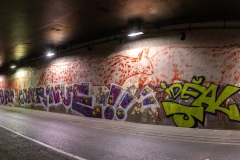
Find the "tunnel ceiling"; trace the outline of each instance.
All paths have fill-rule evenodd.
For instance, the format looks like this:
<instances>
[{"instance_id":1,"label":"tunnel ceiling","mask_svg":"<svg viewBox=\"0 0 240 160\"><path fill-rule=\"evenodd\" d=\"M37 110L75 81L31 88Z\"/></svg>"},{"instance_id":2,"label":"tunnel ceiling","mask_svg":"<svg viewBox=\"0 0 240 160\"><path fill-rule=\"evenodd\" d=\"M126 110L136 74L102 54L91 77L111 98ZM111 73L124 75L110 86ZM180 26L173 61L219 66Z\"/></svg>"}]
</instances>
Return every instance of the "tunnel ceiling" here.
<instances>
[{"instance_id":1,"label":"tunnel ceiling","mask_svg":"<svg viewBox=\"0 0 240 160\"><path fill-rule=\"evenodd\" d=\"M31 57L38 57L43 55L47 48L52 47L58 47L68 43L85 42L113 34L125 34L127 28L136 23L143 25L148 24L154 24L160 27L162 24L167 25L174 22L179 23L190 21L203 21L225 19L238 19L240 16L240 0L234 0L229 1L223 0L35 0L0 0L0 67L5 67L11 63L27 60Z\"/></svg>"}]
</instances>

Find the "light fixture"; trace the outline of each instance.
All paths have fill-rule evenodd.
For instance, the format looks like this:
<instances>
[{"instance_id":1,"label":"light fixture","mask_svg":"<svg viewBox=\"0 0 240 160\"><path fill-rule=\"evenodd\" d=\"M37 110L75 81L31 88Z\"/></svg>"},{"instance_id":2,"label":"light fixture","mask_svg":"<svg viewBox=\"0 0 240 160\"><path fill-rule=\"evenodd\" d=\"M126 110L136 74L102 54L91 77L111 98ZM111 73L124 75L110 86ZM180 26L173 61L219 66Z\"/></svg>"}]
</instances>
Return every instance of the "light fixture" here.
<instances>
[{"instance_id":1,"label":"light fixture","mask_svg":"<svg viewBox=\"0 0 240 160\"><path fill-rule=\"evenodd\" d=\"M129 33L128 36L130 37L134 37L135 36L145 34L141 31L133 31Z\"/></svg>"},{"instance_id":2,"label":"light fixture","mask_svg":"<svg viewBox=\"0 0 240 160\"><path fill-rule=\"evenodd\" d=\"M46 55L47 57L51 57L55 55L56 54L52 51L48 51Z\"/></svg>"},{"instance_id":3,"label":"light fixture","mask_svg":"<svg viewBox=\"0 0 240 160\"><path fill-rule=\"evenodd\" d=\"M132 37L133 37L144 34L144 33L141 27L142 19L142 17L134 17L130 19L129 18L128 25L128 32L127 36Z\"/></svg>"},{"instance_id":4,"label":"light fixture","mask_svg":"<svg viewBox=\"0 0 240 160\"><path fill-rule=\"evenodd\" d=\"M180 40L182 40L182 41L186 39L186 32L181 32L179 35Z\"/></svg>"},{"instance_id":5,"label":"light fixture","mask_svg":"<svg viewBox=\"0 0 240 160\"><path fill-rule=\"evenodd\" d=\"M11 65L10 67L11 69L15 69L16 67L16 65Z\"/></svg>"},{"instance_id":6,"label":"light fixture","mask_svg":"<svg viewBox=\"0 0 240 160\"><path fill-rule=\"evenodd\" d=\"M133 37L144 34L144 33L141 28L140 25L136 25L138 26L133 26L129 28L128 33L128 35L126 36Z\"/></svg>"}]
</instances>

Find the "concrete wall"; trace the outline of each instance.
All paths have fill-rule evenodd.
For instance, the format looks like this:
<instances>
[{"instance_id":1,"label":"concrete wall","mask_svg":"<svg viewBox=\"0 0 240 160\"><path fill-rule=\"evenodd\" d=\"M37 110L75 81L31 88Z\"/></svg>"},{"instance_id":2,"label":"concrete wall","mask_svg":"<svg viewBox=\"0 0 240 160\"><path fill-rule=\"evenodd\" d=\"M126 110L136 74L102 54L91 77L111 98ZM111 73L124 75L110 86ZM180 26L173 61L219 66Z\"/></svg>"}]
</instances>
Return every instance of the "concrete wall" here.
<instances>
[{"instance_id":1,"label":"concrete wall","mask_svg":"<svg viewBox=\"0 0 240 160\"><path fill-rule=\"evenodd\" d=\"M239 31L235 30L205 30L201 31L191 31L187 32L186 40L182 41L178 38L178 33L173 32L139 40L121 44L117 42L111 42L100 45L94 46L93 50L88 52L86 48L73 52L67 53L63 56L40 61L28 67L16 69L14 72L0 77L0 99L1 103L10 105L56 112L68 113L97 118L102 118L142 123L168 125L183 127L217 128L236 129L240 129L239 100L240 66Z\"/></svg>"}]
</instances>

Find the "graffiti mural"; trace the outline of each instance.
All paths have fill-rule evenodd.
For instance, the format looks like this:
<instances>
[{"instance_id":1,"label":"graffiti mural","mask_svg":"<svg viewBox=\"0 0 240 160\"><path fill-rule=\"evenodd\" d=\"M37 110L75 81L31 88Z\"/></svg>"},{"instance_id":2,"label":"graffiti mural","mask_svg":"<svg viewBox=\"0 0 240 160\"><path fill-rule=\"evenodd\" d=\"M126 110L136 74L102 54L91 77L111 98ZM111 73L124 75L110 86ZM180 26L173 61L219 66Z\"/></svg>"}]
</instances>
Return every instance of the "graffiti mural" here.
<instances>
[{"instance_id":1,"label":"graffiti mural","mask_svg":"<svg viewBox=\"0 0 240 160\"><path fill-rule=\"evenodd\" d=\"M6 90L1 88L0 91L0 104L9 105L13 105L15 101L15 91L12 89L6 89Z\"/></svg>"},{"instance_id":2,"label":"graffiti mural","mask_svg":"<svg viewBox=\"0 0 240 160\"><path fill-rule=\"evenodd\" d=\"M216 84L209 84L209 86L204 86L203 83L205 79L204 77L193 77L191 83L186 82L182 83L167 84L163 82L160 85L162 89L164 89L168 96L167 99L162 102L162 105L165 111L167 117L172 116L175 124L180 127L196 127L198 123L197 122L204 124L204 118L206 113L208 113L216 115L217 112L221 112L227 115L230 120L236 121L240 121L240 115L238 105L234 103L228 105L224 105L227 100L240 91L240 88L238 87L228 85L224 87L220 88L220 86ZM187 105L183 103L184 101L189 103Z\"/></svg>"},{"instance_id":3,"label":"graffiti mural","mask_svg":"<svg viewBox=\"0 0 240 160\"><path fill-rule=\"evenodd\" d=\"M105 86L109 85L113 83L120 85L123 85L128 80L134 80L138 82L138 86L142 87L145 85L150 85L150 83L156 83L156 78L149 78L150 75L154 76L153 68L150 59L149 54L150 48L144 48L134 53L138 57L132 57L124 55L116 55L112 57L101 60L94 59L91 57L85 58L81 58L77 61L75 60L61 64L54 64L50 65L46 68L44 68L40 76L38 85L43 85L59 83L59 82L69 84L75 83L79 83L85 81L90 82L94 85Z\"/></svg>"},{"instance_id":4,"label":"graffiti mural","mask_svg":"<svg viewBox=\"0 0 240 160\"><path fill-rule=\"evenodd\" d=\"M195 45L197 46L172 45L137 48L126 47L126 49L109 54L86 56L75 55L71 56L60 57L45 65L39 66L39 68L30 68L22 69L20 74L16 73L7 79L2 79L0 83L0 103L9 105L26 107L30 106L42 108L47 111L55 111L54 109L59 107L68 113L78 114L83 116L116 120L155 124L174 125L181 127L196 127L200 124L205 127L209 121L208 117L211 116L215 118L216 124L225 125L231 121L239 122L239 110L240 96L239 92L240 82L240 55L239 44L232 45L210 46ZM194 77L194 75L204 75L201 77Z\"/></svg>"},{"instance_id":5,"label":"graffiti mural","mask_svg":"<svg viewBox=\"0 0 240 160\"><path fill-rule=\"evenodd\" d=\"M43 106L49 112L49 107L53 107L61 105L68 109L71 109L73 113L76 113L87 117L100 118L122 120L126 120L128 116L128 110L132 108L138 102L145 105L145 99L151 99L150 95L144 99L142 98L137 99L137 97L130 93L126 91L123 87L116 84L111 84L106 102L105 104L100 102L98 99L96 102L96 97L91 94L92 88L92 83L83 83L66 85L66 84L47 85L46 87L42 86L36 87L37 88L20 89L17 91L18 93L16 97L13 90L8 90L0 89L0 97L2 104L7 104L11 105L17 100L19 104L23 107L30 105ZM156 108L160 107L155 100L155 98L146 104ZM150 87L146 87L141 93L145 93L148 88ZM149 94L153 97L153 93ZM149 93L146 93L147 96Z\"/></svg>"}]
</instances>

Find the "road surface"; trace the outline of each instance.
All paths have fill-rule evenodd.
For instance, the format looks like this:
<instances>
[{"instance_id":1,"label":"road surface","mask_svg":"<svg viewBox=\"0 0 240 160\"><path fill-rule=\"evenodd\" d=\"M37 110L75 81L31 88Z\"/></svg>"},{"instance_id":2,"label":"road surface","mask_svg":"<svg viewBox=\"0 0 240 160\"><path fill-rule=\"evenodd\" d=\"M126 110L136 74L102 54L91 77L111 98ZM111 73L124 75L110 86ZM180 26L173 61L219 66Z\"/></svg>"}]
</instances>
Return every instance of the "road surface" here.
<instances>
[{"instance_id":1,"label":"road surface","mask_svg":"<svg viewBox=\"0 0 240 160\"><path fill-rule=\"evenodd\" d=\"M184 139L164 136L141 134L141 130L146 130L145 125L137 124L126 122L120 122L107 120L86 118L77 116L24 109L5 106L0 106L0 159L7 160L13 159L14 160L40 160L45 159L53 160L70 159L107 160L122 160L126 159L135 160L218 160L240 160L240 143L229 144L211 142L203 138L198 141L185 138ZM189 135L189 129L180 129L182 135ZM148 127L156 128L162 126L148 125ZM131 124L127 127L124 126L124 123ZM233 132L239 135L238 130ZM164 129L167 131L166 126Z\"/></svg>"}]
</instances>

